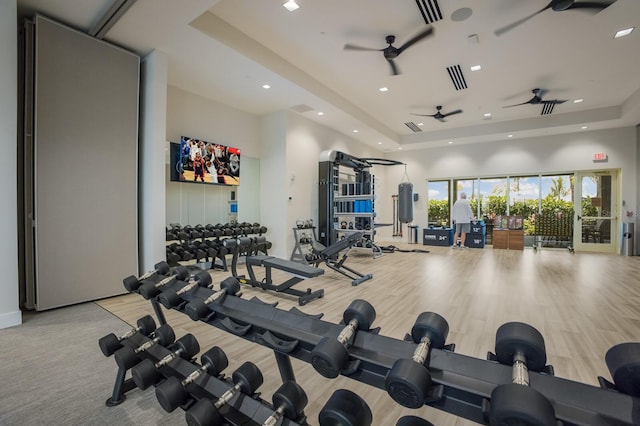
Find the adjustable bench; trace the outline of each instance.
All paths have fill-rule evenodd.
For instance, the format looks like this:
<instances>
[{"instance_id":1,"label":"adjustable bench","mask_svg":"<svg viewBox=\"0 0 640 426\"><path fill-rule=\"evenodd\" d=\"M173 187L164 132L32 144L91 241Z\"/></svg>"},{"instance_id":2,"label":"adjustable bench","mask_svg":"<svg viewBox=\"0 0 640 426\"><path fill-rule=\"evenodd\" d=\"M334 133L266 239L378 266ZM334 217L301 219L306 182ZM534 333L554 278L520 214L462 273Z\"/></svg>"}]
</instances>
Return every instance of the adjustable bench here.
<instances>
[{"instance_id":1,"label":"adjustable bench","mask_svg":"<svg viewBox=\"0 0 640 426\"><path fill-rule=\"evenodd\" d=\"M328 267L352 280L352 285L356 286L363 282L372 278L373 274L362 274L344 265L347 259L349 253L357 241L362 239L364 232L356 232L348 236L327 247L319 243L313 243L312 248L313 252L318 258L315 263L316 268L323 261ZM340 251L346 251L340 258L339 256Z\"/></svg>"},{"instance_id":2,"label":"adjustable bench","mask_svg":"<svg viewBox=\"0 0 640 426\"><path fill-rule=\"evenodd\" d=\"M249 279L242 277L237 277L241 283L247 284L267 290L298 296L298 303L303 306L310 301L324 296L324 289L313 291L309 288L305 291L294 289L292 287L303 280L313 278L324 274L324 270L313 266L265 255L246 256L246 267L249 275ZM273 285L272 274L272 269L281 270L293 276L283 283L278 285ZM265 268L265 277L262 281L257 279L254 270L254 266L260 266Z\"/></svg>"}]
</instances>

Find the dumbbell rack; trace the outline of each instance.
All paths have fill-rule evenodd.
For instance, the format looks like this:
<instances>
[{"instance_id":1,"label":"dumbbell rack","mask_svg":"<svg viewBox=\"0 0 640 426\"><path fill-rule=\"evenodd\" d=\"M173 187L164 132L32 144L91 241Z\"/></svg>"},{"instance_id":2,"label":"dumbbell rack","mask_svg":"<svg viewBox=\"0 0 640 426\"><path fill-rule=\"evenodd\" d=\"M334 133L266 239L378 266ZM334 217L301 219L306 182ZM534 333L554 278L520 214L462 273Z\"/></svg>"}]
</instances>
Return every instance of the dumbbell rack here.
<instances>
[{"instance_id":1,"label":"dumbbell rack","mask_svg":"<svg viewBox=\"0 0 640 426\"><path fill-rule=\"evenodd\" d=\"M246 300L239 297L228 295L221 302L209 304L210 314L203 322L249 341L272 349L283 381L295 379L290 356L311 364L311 353L323 337L337 338L344 326L320 320L322 315L309 316L294 308L288 312L255 300ZM427 364L432 376L433 384L426 401L428 405L481 424L487 424L490 397L493 389L512 380L512 366L497 363L490 355L486 360L455 353L455 345L450 344L441 349L431 349ZM555 405L556 417L566 425L637 424L637 408L640 404L640 399L612 390L606 386L597 387L553 376L553 367L549 366L542 372L530 372L530 386L543 395ZM350 361L347 367L341 371L342 375L384 390L385 378L396 360L412 358L416 345L408 335L402 340L379 335L380 328L356 332L348 348ZM194 298L205 299L215 291L201 287L183 296L184 302L175 309L181 312L187 302Z\"/></svg>"},{"instance_id":2,"label":"dumbbell rack","mask_svg":"<svg viewBox=\"0 0 640 426\"><path fill-rule=\"evenodd\" d=\"M313 263L314 262L309 262L305 256L309 252L305 253L304 247L311 245L313 241L317 241L316 232L316 226L305 226L303 227L296 227L292 228L293 230L295 244L290 258L291 261L298 261L307 264ZM303 238L303 234L306 235L310 231L312 235L306 237L310 240L307 242L300 242Z\"/></svg>"},{"instance_id":3,"label":"dumbbell rack","mask_svg":"<svg viewBox=\"0 0 640 426\"><path fill-rule=\"evenodd\" d=\"M261 425L274 411L273 405L257 396L244 395L240 393L234 396L220 411L230 425ZM189 393L199 399L204 398L215 400L234 386L229 377L214 377L205 374L189 386ZM125 379L127 371L119 368L112 397L107 400L107 406L113 406L123 402L126 398L125 393L137 387L132 378ZM160 372L166 378L173 376L186 378L200 367L194 363L181 358L177 358L165 366L161 367ZM155 345L138 355L151 360L155 363L170 353L172 349ZM149 338L138 333L128 339L122 341L123 345L135 348L150 340ZM283 426L297 426L308 425L304 416L296 421L285 418L281 421ZM181 407L185 411L195 402L192 400Z\"/></svg>"}]
</instances>

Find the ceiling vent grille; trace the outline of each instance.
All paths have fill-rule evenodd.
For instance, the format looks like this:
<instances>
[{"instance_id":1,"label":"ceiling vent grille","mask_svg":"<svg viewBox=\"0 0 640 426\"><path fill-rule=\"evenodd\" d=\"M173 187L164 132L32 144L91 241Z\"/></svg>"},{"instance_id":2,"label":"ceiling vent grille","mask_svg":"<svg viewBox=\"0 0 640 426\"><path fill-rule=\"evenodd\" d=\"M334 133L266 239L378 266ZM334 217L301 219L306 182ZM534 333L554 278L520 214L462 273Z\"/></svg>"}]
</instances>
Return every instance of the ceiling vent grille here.
<instances>
[{"instance_id":1,"label":"ceiling vent grille","mask_svg":"<svg viewBox=\"0 0 640 426\"><path fill-rule=\"evenodd\" d=\"M405 122L404 124L408 127L414 132L422 132L421 128L417 126L414 122Z\"/></svg>"},{"instance_id":2,"label":"ceiling vent grille","mask_svg":"<svg viewBox=\"0 0 640 426\"><path fill-rule=\"evenodd\" d=\"M547 115L552 113L555 105L555 103L546 103L548 104L544 104L541 113L541 115Z\"/></svg>"},{"instance_id":3,"label":"ceiling vent grille","mask_svg":"<svg viewBox=\"0 0 640 426\"><path fill-rule=\"evenodd\" d=\"M444 19L441 12L437 0L416 0L416 4L417 4L424 19L426 24L428 25L432 23Z\"/></svg>"},{"instance_id":4,"label":"ceiling vent grille","mask_svg":"<svg viewBox=\"0 0 640 426\"><path fill-rule=\"evenodd\" d=\"M299 104L299 105L292 106L290 109L296 112L300 113L304 113L315 110L313 108L307 105L303 104Z\"/></svg>"},{"instance_id":5,"label":"ceiling vent grille","mask_svg":"<svg viewBox=\"0 0 640 426\"><path fill-rule=\"evenodd\" d=\"M468 88L466 81L461 69L460 65L453 66L447 67L447 71L449 75L456 90L462 90Z\"/></svg>"}]
</instances>

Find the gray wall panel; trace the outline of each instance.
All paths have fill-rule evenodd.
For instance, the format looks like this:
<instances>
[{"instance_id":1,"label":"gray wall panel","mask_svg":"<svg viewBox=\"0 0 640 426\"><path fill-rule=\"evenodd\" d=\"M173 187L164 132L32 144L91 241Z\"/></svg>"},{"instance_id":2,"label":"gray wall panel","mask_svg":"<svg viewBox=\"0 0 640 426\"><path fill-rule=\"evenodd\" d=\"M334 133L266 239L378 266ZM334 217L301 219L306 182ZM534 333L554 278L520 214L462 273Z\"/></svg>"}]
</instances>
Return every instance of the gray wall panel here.
<instances>
[{"instance_id":1,"label":"gray wall panel","mask_svg":"<svg viewBox=\"0 0 640 426\"><path fill-rule=\"evenodd\" d=\"M123 293L122 278L137 271L137 150L139 58L130 53L67 28L42 17L36 17L36 32L35 173L36 215L36 276L37 308L41 310Z\"/></svg>"}]
</instances>

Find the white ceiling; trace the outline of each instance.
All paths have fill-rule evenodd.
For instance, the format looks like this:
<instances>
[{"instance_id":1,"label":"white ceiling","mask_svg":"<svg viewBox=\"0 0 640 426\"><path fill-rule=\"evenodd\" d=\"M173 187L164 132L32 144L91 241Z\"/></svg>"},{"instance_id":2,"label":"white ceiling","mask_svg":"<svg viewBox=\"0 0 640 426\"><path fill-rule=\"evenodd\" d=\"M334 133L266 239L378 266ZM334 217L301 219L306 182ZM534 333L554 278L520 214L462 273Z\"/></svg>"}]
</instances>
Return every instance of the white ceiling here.
<instances>
[{"instance_id":1,"label":"white ceiling","mask_svg":"<svg viewBox=\"0 0 640 426\"><path fill-rule=\"evenodd\" d=\"M156 48L168 54L170 84L256 115L303 106L311 110L298 113L383 151L479 142L543 135L581 131L582 125L591 130L640 124L640 27L627 37L613 40L616 30L640 26L640 0L619 0L596 14L582 10L546 11L498 37L494 31L546 7L550 0L437 0L444 19L433 23L434 34L412 46L394 61L403 74L393 76L381 52L343 50L346 43L379 49L386 47L385 35L396 35L396 48L427 27L417 5L422 0L296 0L301 8L291 13L282 7L283 0L137 0L104 38L144 55ZM19 15L29 15L36 11L87 32L115 0L18 0ZM568 99L567 103L556 105L552 114L541 116L541 105L503 106L529 101L534 87L548 90L543 99ZM469 88L456 91L445 68L459 64ZM443 105L443 113L461 108L464 112L447 118L446 123L412 114L434 114L436 105ZM465 7L472 14L465 20L452 19ZM421 132L415 133L403 123L423 123ZM482 71L470 72L470 65L482 65ZM260 87L267 82L272 87L268 91ZM385 94L377 90L383 86L389 89ZM484 118L483 113L492 113L491 119Z\"/></svg>"}]
</instances>

